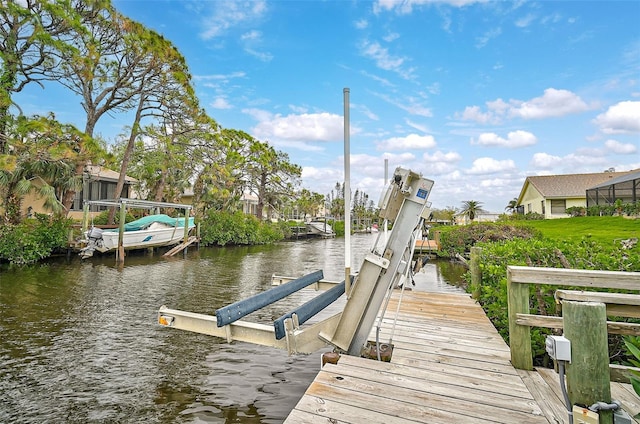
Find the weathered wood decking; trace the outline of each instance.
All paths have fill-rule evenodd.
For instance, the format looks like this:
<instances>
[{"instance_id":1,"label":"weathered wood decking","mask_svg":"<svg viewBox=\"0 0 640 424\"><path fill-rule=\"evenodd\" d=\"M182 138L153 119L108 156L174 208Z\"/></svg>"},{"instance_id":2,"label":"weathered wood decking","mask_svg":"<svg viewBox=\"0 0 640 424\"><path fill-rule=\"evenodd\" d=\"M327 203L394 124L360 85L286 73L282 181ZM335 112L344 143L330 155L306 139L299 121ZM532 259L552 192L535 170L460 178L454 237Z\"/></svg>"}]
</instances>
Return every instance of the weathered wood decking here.
<instances>
[{"instance_id":1,"label":"weathered wood decking","mask_svg":"<svg viewBox=\"0 0 640 424\"><path fill-rule=\"evenodd\" d=\"M312 423L461 423L568 423L556 374L550 369L540 373L518 371L510 365L510 350L488 319L480 306L467 295L459 294L413 292L404 293L393 339L394 353L390 363L381 362L343 355L337 365L326 364L322 369L285 422L289 424ZM640 411L640 401L629 385L616 385L612 389L615 398L622 400L632 413ZM388 342L397 305L397 293L387 309L385 323L380 335L380 343Z\"/></svg>"}]
</instances>

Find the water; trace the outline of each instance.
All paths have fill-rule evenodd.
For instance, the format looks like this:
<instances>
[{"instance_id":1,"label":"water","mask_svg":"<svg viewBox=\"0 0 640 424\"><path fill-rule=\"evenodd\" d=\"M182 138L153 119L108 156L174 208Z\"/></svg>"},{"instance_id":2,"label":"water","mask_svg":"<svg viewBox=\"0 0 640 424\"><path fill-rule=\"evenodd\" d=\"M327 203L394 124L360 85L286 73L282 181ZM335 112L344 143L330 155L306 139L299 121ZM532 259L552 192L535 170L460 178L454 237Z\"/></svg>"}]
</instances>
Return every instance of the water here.
<instances>
[{"instance_id":1,"label":"water","mask_svg":"<svg viewBox=\"0 0 640 424\"><path fill-rule=\"evenodd\" d=\"M339 280L344 278L344 238L279 243L273 246L191 249L187 256L168 259L143 255L128 255L124 266L116 266L113 256L71 261L59 260L24 268L0 268L0 422L5 423L113 423L282 423L320 369L320 354L288 356L284 351L238 342L230 344L209 336L164 328L156 324L158 307L163 306L213 315L217 308L269 289L272 274L299 276L322 268L326 279ZM415 290L460 291L446 282L458 280L461 270L446 263L428 263L415 278ZM305 290L248 317L253 321L267 323L313 296L313 290ZM365 234L352 237L352 270L357 270L376 235Z\"/></svg>"}]
</instances>

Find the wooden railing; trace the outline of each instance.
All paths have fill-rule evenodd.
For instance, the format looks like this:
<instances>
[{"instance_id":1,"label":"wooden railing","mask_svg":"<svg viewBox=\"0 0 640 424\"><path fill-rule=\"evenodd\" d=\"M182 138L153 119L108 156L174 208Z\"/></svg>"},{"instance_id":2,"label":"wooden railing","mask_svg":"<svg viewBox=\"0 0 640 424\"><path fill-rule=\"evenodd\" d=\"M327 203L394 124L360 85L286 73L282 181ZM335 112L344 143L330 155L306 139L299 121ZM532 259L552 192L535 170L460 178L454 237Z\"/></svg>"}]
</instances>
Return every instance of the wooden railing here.
<instances>
[{"instance_id":1,"label":"wooden railing","mask_svg":"<svg viewBox=\"0 0 640 424\"><path fill-rule=\"evenodd\" d=\"M563 328L563 335L570 341L571 361L561 363L566 369L566 381L570 405L591 405L597 402L612 403L610 380L629 382L630 370L635 368L609 365L608 334L640 335L640 324L607 321L607 316L640 318L640 273L512 266L507 266L507 284L509 327L509 341L512 365L518 369L533 370L530 327ZM560 289L555 291L555 298L562 306L562 317L532 315L529 310L530 294L530 284L541 284L572 287L612 289L632 291L636 294L570 290ZM601 423L613 423L612 411L604 411L599 414Z\"/></svg>"},{"instance_id":2,"label":"wooden railing","mask_svg":"<svg viewBox=\"0 0 640 424\"><path fill-rule=\"evenodd\" d=\"M571 302L576 301L603 304L606 309L606 315L613 316L640 318L640 272L630 272L604 271L512 266L507 266L507 284L509 327L509 337L512 363L515 368L529 370L533 369L530 327L564 328L563 317L544 316L530 314L529 305L529 284L541 284L572 287L613 289L634 291L639 294L626 294L561 290L556 291L556 300L563 302ZM640 324L605 321L607 332L611 334L640 335Z\"/></svg>"}]
</instances>

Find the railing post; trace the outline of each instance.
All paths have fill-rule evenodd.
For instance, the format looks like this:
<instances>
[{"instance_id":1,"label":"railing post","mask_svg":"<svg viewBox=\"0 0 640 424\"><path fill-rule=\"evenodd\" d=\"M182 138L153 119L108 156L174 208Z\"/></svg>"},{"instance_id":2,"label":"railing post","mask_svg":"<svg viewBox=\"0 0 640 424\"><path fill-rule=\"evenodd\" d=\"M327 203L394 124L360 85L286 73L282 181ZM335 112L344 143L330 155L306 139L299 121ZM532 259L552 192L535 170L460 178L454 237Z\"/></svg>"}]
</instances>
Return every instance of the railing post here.
<instances>
[{"instance_id":1,"label":"railing post","mask_svg":"<svg viewBox=\"0 0 640 424\"><path fill-rule=\"evenodd\" d=\"M588 407L597 402L611 403L611 397L608 343L606 317L606 307L604 303L594 302L562 301L564 336L571 341L571 363L567 365L567 389L571 403ZM612 411L599 411L600 424L613 424L613 419Z\"/></svg>"},{"instance_id":2,"label":"railing post","mask_svg":"<svg viewBox=\"0 0 640 424\"><path fill-rule=\"evenodd\" d=\"M531 344L530 327L525 325L520 325L516 323L517 313L529 314L529 285L524 283L516 283L512 281L512 270L507 266L507 285L508 307L509 331L509 342L511 354L511 362L514 367L518 369L529 370L533 369L532 349Z\"/></svg>"},{"instance_id":3,"label":"railing post","mask_svg":"<svg viewBox=\"0 0 640 424\"><path fill-rule=\"evenodd\" d=\"M482 282L482 275L480 267L480 254L482 250L480 247L474 247L476 246L470 248L470 262L469 266L471 275L471 281L473 289L472 297L476 300L480 298Z\"/></svg>"}]
</instances>

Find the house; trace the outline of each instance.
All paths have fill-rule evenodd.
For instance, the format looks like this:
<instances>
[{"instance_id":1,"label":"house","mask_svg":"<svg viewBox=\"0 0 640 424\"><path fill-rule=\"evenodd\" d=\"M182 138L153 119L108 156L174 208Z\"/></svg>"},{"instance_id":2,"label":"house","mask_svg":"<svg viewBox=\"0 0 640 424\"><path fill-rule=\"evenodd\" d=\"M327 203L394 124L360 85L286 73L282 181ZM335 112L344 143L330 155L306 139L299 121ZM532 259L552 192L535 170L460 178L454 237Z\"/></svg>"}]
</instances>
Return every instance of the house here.
<instances>
[{"instance_id":1,"label":"house","mask_svg":"<svg viewBox=\"0 0 640 424\"><path fill-rule=\"evenodd\" d=\"M640 201L640 170L635 170L625 175L612 179L588 189L586 193L587 199L587 207L598 205L613 205L618 200L625 204L630 203L635 203Z\"/></svg>"},{"instance_id":2,"label":"house","mask_svg":"<svg viewBox=\"0 0 640 424\"><path fill-rule=\"evenodd\" d=\"M76 192L74 201L67 216L77 220L81 220L83 216L83 207L84 201L91 200L115 199L115 190L119 177L119 172L113 171L97 165L86 165L83 177L83 187L80 192ZM44 207L44 199L40 198L37 194L32 192L23 198L21 210L23 216L27 216L33 213L47 213L51 212ZM131 186L137 181L133 177L126 177L121 197L135 197ZM100 212L107 207L96 207L91 212L95 214Z\"/></svg>"},{"instance_id":3,"label":"house","mask_svg":"<svg viewBox=\"0 0 640 424\"><path fill-rule=\"evenodd\" d=\"M501 214L497 213L483 211L476 214L474 218L473 222L497 222ZM455 225L467 225L472 222L466 214L455 214L454 219Z\"/></svg>"},{"instance_id":4,"label":"house","mask_svg":"<svg viewBox=\"0 0 640 424\"><path fill-rule=\"evenodd\" d=\"M526 178L517 200L517 211L522 214L533 213L541 214L546 219L570 217L565 210L571 207L587 207L587 190L597 186L606 185L615 179L638 171L616 172L609 170L601 173L531 176Z\"/></svg>"}]
</instances>

